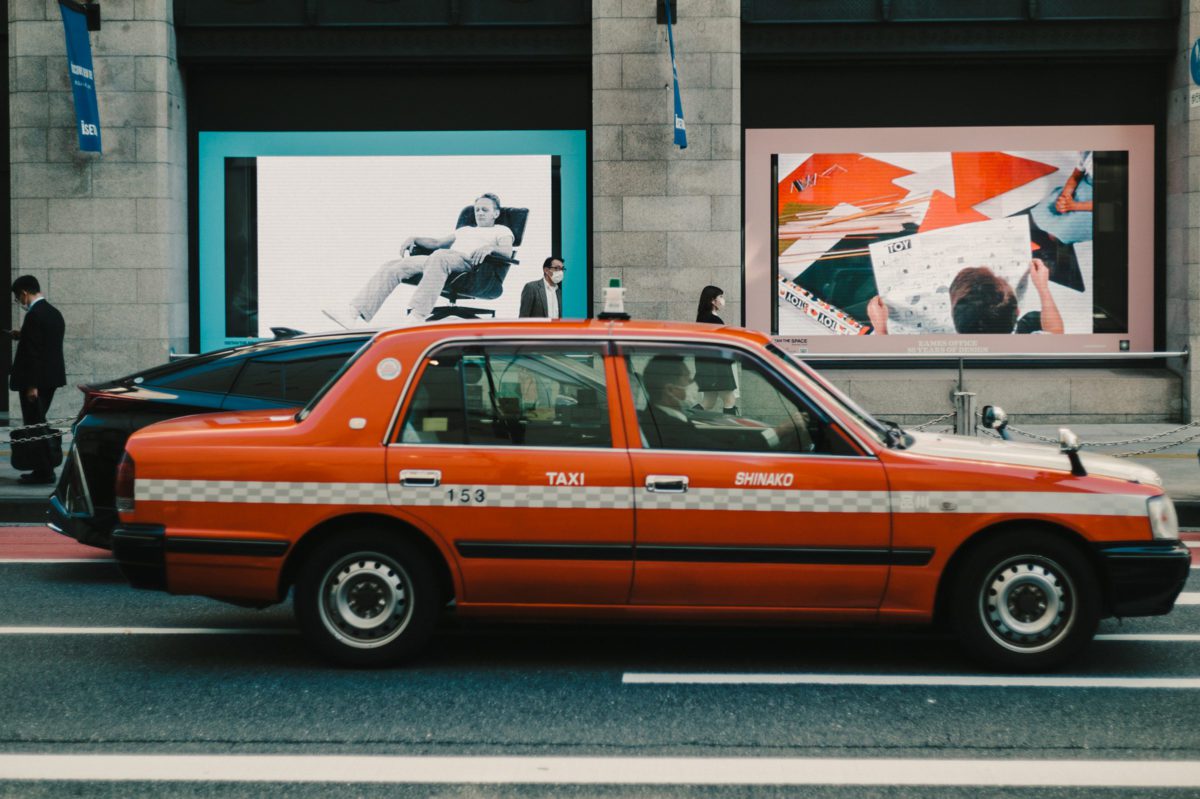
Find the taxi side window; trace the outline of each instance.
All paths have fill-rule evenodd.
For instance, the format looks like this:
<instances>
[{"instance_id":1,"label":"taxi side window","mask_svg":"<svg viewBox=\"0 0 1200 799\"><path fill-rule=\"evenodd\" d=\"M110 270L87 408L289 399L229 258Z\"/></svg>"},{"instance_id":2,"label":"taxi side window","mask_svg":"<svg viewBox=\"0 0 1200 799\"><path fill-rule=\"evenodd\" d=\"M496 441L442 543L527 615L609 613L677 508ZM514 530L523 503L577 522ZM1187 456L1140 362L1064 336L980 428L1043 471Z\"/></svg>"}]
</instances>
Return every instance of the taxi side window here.
<instances>
[{"instance_id":1,"label":"taxi side window","mask_svg":"<svg viewBox=\"0 0 1200 799\"><path fill-rule=\"evenodd\" d=\"M626 347L625 352L643 446L654 449L754 452L785 452L845 455L860 454L826 416L761 364L738 351L715 347Z\"/></svg>"},{"instance_id":2,"label":"taxi side window","mask_svg":"<svg viewBox=\"0 0 1200 799\"><path fill-rule=\"evenodd\" d=\"M611 447L611 436L603 354L599 348L544 345L497 345L464 347L440 351L429 360L419 380L401 434L401 442L503 446Z\"/></svg>"}]
</instances>

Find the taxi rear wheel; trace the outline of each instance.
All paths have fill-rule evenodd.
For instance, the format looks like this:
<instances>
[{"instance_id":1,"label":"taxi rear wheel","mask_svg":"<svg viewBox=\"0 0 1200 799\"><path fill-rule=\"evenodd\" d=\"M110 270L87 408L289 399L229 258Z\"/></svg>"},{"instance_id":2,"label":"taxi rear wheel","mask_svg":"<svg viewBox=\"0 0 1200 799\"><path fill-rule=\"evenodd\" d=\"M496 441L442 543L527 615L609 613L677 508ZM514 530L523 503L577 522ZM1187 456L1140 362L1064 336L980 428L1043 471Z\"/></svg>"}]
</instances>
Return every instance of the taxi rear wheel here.
<instances>
[{"instance_id":1,"label":"taxi rear wheel","mask_svg":"<svg viewBox=\"0 0 1200 799\"><path fill-rule=\"evenodd\" d=\"M365 667L395 664L420 652L432 634L437 615L436 580L427 558L415 545L384 530L362 530L336 537L315 549L300 568L295 585L294 605L300 628L306 639L325 657L343 665Z\"/></svg>"},{"instance_id":2,"label":"taxi rear wheel","mask_svg":"<svg viewBox=\"0 0 1200 799\"><path fill-rule=\"evenodd\" d=\"M1093 638L1100 616L1100 591L1095 572L1085 556L1068 542L1042 534L1026 532L992 539L970 553L959 572L952 597L951 623L957 636L969 653L991 666L1011 671L1039 671L1053 669L1080 652Z\"/></svg>"}]
</instances>

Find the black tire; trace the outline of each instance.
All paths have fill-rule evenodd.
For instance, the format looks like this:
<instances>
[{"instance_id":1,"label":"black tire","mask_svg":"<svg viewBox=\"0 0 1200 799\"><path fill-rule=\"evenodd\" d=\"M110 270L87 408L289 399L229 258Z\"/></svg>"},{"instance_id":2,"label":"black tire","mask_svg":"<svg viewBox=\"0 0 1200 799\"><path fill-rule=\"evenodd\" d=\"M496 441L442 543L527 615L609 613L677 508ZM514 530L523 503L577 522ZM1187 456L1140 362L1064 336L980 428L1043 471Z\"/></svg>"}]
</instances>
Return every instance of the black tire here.
<instances>
[{"instance_id":1,"label":"black tire","mask_svg":"<svg viewBox=\"0 0 1200 799\"><path fill-rule=\"evenodd\" d=\"M987 541L968 554L956 576L951 595L951 626L966 651L989 666L1006 671L1029 672L1052 670L1078 654L1093 639L1100 616L1100 590L1094 568L1076 547L1049 534L1024 531L1004 535Z\"/></svg>"},{"instance_id":2,"label":"black tire","mask_svg":"<svg viewBox=\"0 0 1200 799\"><path fill-rule=\"evenodd\" d=\"M294 606L303 637L326 658L338 664L357 667L377 667L395 664L413 656L423 649L433 632L438 613L437 581L428 558L417 546L396 533L382 528L363 528L338 535L315 549L301 565L295 585Z\"/></svg>"}]
</instances>

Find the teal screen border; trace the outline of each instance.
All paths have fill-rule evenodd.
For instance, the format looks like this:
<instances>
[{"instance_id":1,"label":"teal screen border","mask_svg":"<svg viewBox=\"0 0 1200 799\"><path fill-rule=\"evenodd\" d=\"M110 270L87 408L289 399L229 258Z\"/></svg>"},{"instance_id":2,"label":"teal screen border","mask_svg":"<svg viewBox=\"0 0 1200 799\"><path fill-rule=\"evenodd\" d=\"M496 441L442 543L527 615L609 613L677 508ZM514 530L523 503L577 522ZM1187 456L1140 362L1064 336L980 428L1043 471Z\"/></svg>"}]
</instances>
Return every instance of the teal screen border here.
<instances>
[{"instance_id":1,"label":"teal screen border","mask_svg":"<svg viewBox=\"0 0 1200 799\"><path fill-rule=\"evenodd\" d=\"M200 131L198 135L199 316L199 350L205 351L253 340L224 336L225 210L224 161L231 157L286 156L441 155L545 155L560 156L562 257L571 265L588 264L587 173L586 131L581 130L527 131L251 132ZM562 315L574 318L587 317L589 276L582 270L572 269L572 278L564 282Z\"/></svg>"}]
</instances>

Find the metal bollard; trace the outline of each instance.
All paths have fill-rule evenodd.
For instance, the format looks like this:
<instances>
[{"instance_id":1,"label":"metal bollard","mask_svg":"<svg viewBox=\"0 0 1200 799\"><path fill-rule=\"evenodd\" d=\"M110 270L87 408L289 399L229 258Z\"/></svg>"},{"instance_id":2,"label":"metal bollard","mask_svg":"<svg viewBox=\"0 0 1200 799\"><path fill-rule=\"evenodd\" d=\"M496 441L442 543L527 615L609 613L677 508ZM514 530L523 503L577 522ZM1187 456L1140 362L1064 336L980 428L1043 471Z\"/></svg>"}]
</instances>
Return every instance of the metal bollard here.
<instances>
[{"instance_id":1,"label":"metal bollard","mask_svg":"<svg viewBox=\"0 0 1200 799\"><path fill-rule=\"evenodd\" d=\"M977 436L977 409L976 396L973 392L955 391L953 396L955 411L955 435Z\"/></svg>"}]
</instances>

